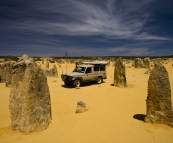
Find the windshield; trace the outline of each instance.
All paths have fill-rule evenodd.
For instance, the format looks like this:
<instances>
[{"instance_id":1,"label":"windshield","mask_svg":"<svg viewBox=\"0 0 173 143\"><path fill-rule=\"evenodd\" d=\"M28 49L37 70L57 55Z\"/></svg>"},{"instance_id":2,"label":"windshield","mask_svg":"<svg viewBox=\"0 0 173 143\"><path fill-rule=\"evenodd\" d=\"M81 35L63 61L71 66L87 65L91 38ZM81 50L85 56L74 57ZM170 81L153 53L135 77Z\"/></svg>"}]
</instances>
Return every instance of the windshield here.
<instances>
[{"instance_id":1,"label":"windshield","mask_svg":"<svg viewBox=\"0 0 173 143\"><path fill-rule=\"evenodd\" d=\"M75 72L84 73L86 69L86 67L76 67L73 72Z\"/></svg>"}]
</instances>

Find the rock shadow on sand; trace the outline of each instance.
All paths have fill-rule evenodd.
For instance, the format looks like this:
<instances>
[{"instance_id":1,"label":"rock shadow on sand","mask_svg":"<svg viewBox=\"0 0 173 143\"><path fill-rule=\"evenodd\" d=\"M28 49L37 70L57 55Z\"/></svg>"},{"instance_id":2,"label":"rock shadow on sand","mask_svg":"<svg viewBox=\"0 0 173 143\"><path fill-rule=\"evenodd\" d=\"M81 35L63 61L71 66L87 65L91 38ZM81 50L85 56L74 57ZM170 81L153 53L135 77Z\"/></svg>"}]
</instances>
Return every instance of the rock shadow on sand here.
<instances>
[{"instance_id":1,"label":"rock shadow on sand","mask_svg":"<svg viewBox=\"0 0 173 143\"><path fill-rule=\"evenodd\" d=\"M144 122L145 115L143 114L135 114L133 117L134 119L139 120Z\"/></svg>"},{"instance_id":2,"label":"rock shadow on sand","mask_svg":"<svg viewBox=\"0 0 173 143\"><path fill-rule=\"evenodd\" d=\"M116 85L115 86L113 83L109 85L112 86L122 88L133 88L135 86L132 84L127 84L127 86L125 87L120 86Z\"/></svg>"}]
</instances>

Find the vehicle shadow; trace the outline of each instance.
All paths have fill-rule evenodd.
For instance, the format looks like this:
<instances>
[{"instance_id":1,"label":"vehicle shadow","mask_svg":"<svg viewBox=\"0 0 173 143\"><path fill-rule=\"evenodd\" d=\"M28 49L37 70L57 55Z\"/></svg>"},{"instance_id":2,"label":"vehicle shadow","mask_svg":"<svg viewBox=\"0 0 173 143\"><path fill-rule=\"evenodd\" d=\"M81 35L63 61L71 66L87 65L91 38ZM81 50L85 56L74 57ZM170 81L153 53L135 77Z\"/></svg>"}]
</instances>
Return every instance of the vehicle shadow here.
<instances>
[{"instance_id":1,"label":"vehicle shadow","mask_svg":"<svg viewBox=\"0 0 173 143\"><path fill-rule=\"evenodd\" d=\"M61 85L61 87L70 89L75 88L71 85L67 85L69 86L63 85Z\"/></svg>"},{"instance_id":2,"label":"vehicle shadow","mask_svg":"<svg viewBox=\"0 0 173 143\"><path fill-rule=\"evenodd\" d=\"M81 83L83 84L79 87L86 87L94 85L102 85L100 84L95 84L97 83L90 81L92 82ZM67 85L69 86L61 85L63 88L67 88L72 89L74 88L73 85ZM103 80L102 84L106 83L104 82Z\"/></svg>"},{"instance_id":3,"label":"vehicle shadow","mask_svg":"<svg viewBox=\"0 0 173 143\"><path fill-rule=\"evenodd\" d=\"M145 115L143 114L135 114L133 117L134 119L139 120L144 122Z\"/></svg>"}]
</instances>

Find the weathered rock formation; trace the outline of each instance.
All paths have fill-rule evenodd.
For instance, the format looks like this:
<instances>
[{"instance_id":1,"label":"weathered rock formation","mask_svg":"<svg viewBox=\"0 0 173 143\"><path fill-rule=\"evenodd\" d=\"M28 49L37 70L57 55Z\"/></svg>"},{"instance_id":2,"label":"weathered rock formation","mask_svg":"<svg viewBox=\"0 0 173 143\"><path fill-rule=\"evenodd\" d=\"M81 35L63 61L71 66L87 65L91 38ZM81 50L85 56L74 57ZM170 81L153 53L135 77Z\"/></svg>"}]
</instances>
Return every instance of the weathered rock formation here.
<instances>
[{"instance_id":1,"label":"weathered rock formation","mask_svg":"<svg viewBox=\"0 0 173 143\"><path fill-rule=\"evenodd\" d=\"M7 87L8 86L11 84L12 72L12 68L15 63L14 61L8 61L4 62L4 63L0 65L0 75L1 79L0 82L5 82Z\"/></svg>"},{"instance_id":2,"label":"weathered rock formation","mask_svg":"<svg viewBox=\"0 0 173 143\"><path fill-rule=\"evenodd\" d=\"M58 72L55 64L53 67L53 69L52 67L49 71L49 76L58 76Z\"/></svg>"},{"instance_id":3,"label":"weathered rock formation","mask_svg":"<svg viewBox=\"0 0 173 143\"><path fill-rule=\"evenodd\" d=\"M2 82L2 78L0 74L0 84Z\"/></svg>"},{"instance_id":4,"label":"weathered rock formation","mask_svg":"<svg viewBox=\"0 0 173 143\"><path fill-rule=\"evenodd\" d=\"M58 72L56 66L54 64L53 69L52 67L49 71L49 69L45 69L44 72L47 77L54 76L52 77L57 77L58 76Z\"/></svg>"},{"instance_id":5,"label":"weathered rock formation","mask_svg":"<svg viewBox=\"0 0 173 143\"><path fill-rule=\"evenodd\" d=\"M132 65L130 66L135 67L135 61L132 61Z\"/></svg>"},{"instance_id":6,"label":"weathered rock formation","mask_svg":"<svg viewBox=\"0 0 173 143\"><path fill-rule=\"evenodd\" d=\"M5 69L4 64L0 64L0 75L1 79L0 82L5 82Z\"/></svg>"},{"instance_id":7,"label":"weathered rock formation","mask_svg":"<svg viewBox=\"0 0 173 143\"><path fill-rule=\"evenodd\" d=\"M150 58L144 58L143 63L143 65L145 68L149 68L150 66Z\"/></svg>"},{"instance_id":8,"label":"weathered rock formation","mask_svg":"<svg viewBox=\"0 0 173 143\"><path fill-rule=\"evenodd\" d=\"M154 63L162 62L162 59L161 58L157 58L153 60L153 64Z\"/></svg>"},{"instance_id":9,"label":"weathered rock formation","mask_svg":"<svg viewBox=\"0 0 173 143\"><path fill-rule=\"evenodd\" d=\"M47 70L49 70L49 62L47 61L45 68Z\"/></svg>"},{"instance_id":10,"label":"weathered rock formation","mask_svg":"<svg viewBox=\"0 0 173 143\"><path fill-rule=\"evenodd\" d=\"M87 107L85 102L83 101L79 101L78 103L77 101L77 106L76 113L83 113L87 111L88 111L88 107Z\"/></svg>"},{"instance_id":11,"label":"weathered rock formation","mask_svg":"<svg viewBox=\"0 0 173 143\"><path fill-rule=\"evenodd\" d=\"M8 61L4 63L5 69L5 86L7 87L11 85L11 81L13 73L12 69L14 64L16 63L13 61Z\"/></svg>"},{"instance_id":12,"label":"weathered rock formation","mask_svg":"<svg viewBox=\"0 0 173 143\"><path fill-rule=\"evenodd\" d=\"M23 55L17 62L13 67L13 74L12 78L10 96L9 103L9 107L11 115L11 125L13 130L17 130L23 132L27 132L25 133L42 130L47 128L51 120L51 105L49 89L47 82L47 79L42 69L35 63L33 59L26 55Z\"/></svg>"},{"instance_id":13,"label":"weathered rock formation","mask_svg":"<svg viewBox=\"0 0 173 143\"><path fill-rule=\"evenodd\" d=\"M150 74L151 72L150 66L147 71L146 70L145 74Z\"/></svg>"},{"instance_id":14,"label":"weathered rock formation","mask_svg":"<svg viewBox=\"0 0 173 143\"><path fill-rule=\"evenodd\" d=\"M169 79L168 74L165 68L162 64L156 62L150 74L149 80L148 83L148 94L146 102L147 108L147 113L144 120L148 123L160 123L167 124L173 127L173 115L171 97L171 91Z\"/></svg>"},{"instance_id":15,"label":"weathered rock formation","mask_svg":"<svg viewBox=\"0 0 173 143\"><path fill-rule=\"evenodd\" d=\"M143 63L142 65L142 59L140 58L135 58L135 64L134 62L135 68L142 68L143 66L142 67Z\"/></svg>"},{"instance_id":16,"label":"weathered rock formation","mask_svg":"<svg viewBox=\"0 0 173 143\"><path fill-rule=\"evenodd\" d=\"M122 58L118 58L115 63L114 66L115 66L114 69L114 86L117 86L126 87L127 85L126 79L126 75L125 66L122 61Z\"/></svg>"}]
</instances>

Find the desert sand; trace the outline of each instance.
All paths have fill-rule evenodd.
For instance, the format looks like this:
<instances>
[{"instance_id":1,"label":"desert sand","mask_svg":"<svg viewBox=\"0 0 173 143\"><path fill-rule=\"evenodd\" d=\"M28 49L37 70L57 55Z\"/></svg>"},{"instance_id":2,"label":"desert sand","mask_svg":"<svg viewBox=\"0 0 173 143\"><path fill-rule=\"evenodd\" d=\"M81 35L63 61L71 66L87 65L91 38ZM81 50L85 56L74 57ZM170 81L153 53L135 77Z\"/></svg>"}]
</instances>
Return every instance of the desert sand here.
<instances>
[{"instance_id":1,"label":"desert sand","mask_svg":"<svg viewBox=\"0 0 173 143\"><path fill-rule=\"evenodd\" d=\"M5 83L0 83L0 142L3 143L65 143L140 143L150 143L154 142L161 143L173 143L173 128L163 124L153 124L145 123L143 119L146 113L146 106L147 88L149 75L144 74L147 69L142 68L138 69L132 68L126 68L127 88L121 88L116 86L112 86L113 82L114 67L111 64L107 69L107 78L100 86L94 83L86 84L80 87L80 89L68 88L63 87L63 83L60 76L62 72L62 67L65 74L66 70L66 64L62 64L60 69L58 65L57 67L59 76L57 78L49 77L47 78L51 97L52 117L52 121L48 128L42 131L26 134L15 131L12 130L11 125L9 107L9 100L10 88L5 87ZM84 100L89 108L88 112L75 114L78 101ZM164 64L168 72L171 86L171 91L173 92L173 72L172 61L167 64ZM75 66L74 64L68 64L67 72L71 72ZM50 63L50 68L55 64ZM45 68L45 64L41 66ZM172 95L172 102L173 100L173 93ZM54 82L55 78L57 82Z\"/></svg>"}]
</instances>

